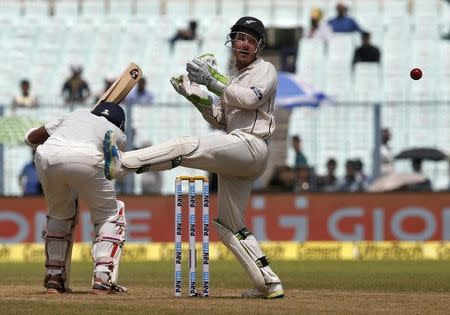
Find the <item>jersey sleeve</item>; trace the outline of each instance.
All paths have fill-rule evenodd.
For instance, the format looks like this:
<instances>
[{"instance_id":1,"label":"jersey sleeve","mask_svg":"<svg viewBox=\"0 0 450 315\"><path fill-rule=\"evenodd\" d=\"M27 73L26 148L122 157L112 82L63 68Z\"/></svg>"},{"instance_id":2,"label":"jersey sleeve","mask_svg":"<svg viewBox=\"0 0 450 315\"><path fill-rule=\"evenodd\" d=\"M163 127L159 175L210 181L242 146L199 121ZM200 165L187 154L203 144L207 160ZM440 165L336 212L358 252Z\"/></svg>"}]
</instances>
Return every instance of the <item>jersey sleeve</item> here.
<instances>
[{"instance_id":1,"label":"jersey sleeve","mask_svg":"<svg viewBox=\"0 0 450 315\"><path fill-rule=\"evenodd\" d=\"M56 129L63 121L66 116L62 116L64 117L61 117L52 121L48 122L44 125L46 132L47 130L48 135L52 135L52 134Z\"/></svg>"},{"instance_id":2,"label":"jersey sleeve","mask_svg":"<svg viewBox=\"0 0 450 315\"><path fill-rule=\"evenodd\" d=\"M278 82L277 73L273 65L268 62L265 66L252 73L253 77L250 86L244 86L238 82L229 84L225 89L223 94L221 100L225 105L229 104L235 107L246 109L256 109L261 105L266 102L268 98L273 96L275 90Z\"/></svg>"}]
</instances>

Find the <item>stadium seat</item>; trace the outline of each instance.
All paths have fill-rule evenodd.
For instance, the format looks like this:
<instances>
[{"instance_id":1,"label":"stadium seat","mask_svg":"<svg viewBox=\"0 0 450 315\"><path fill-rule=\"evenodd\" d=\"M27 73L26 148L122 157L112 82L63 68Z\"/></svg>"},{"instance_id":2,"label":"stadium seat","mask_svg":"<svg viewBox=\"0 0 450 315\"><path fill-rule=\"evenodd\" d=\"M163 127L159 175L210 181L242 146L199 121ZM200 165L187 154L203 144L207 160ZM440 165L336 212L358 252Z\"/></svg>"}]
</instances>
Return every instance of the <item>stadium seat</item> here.
<instances>
[{"instance_id":1,"label":"stadium seat","mask_svg":"<svg viewBox=\"0 0 450 315\"><path fill-rule=\"evenodd\" d=\"M191 41L177 41L174 46L174 51L170 59L170 64L169 62L170 67L169 71L176 73L184 73L186 68L186 62L191 59L195 58L196 56L200 55L201 51L199 49L199 42L195 40Z\"/></svg>"},{"instance_id":2,"label":"stadium seat","mask_svg":"<svg viewBox=\"0 0 450 315\"><path fill-rule=\"evenodd\" d=\"M274 7L273 5L273 1L269 0L247 0L247 8L246 15L253 16L261 20L266 27L268 26L272 26L273 22L272 18L273 14Z\"/></svg>"},{"instance_id":3,"label":"stadium seat","mask_svg":"<svg viewBox=\"0 0 450 315\"><path fill-rule=\"evenodd\" d=\"M14 0L2 0L4 1L0 1L0 17L5 17L14 18L18 17L23 14L24 10L24 8L20 1Z\"/></svg>"},{"instance_id":4,"label":"stadium seat","mask_svg":"<svg viewBox=\"0 0 450 315\"><path fill-rule=\"evenodd\" d=\"M182 16L185 17L191 18L192 14L190 5L190 1L178 0L173 0L169 1L166 1L166 16L172 18L177 19Z\"/></svg>"},{"instance_id":5,"label":"stadium seat","mask_svg":"<svg viewBox=\"0 0 450 315\"><path fill-rule=\"evenodd\" d=\"M219 14L219 8L218 3L217 1L203 0L197 0L192 2L191 9L191 17L201 23L206 19L213 20L210 18L216 18ZM213 26L214 22L209 26Z\"/></svg>"},{"instance_id":6,"label":"stadium seat","mask_svg":"<svg viewBox=\"0 0 450 315\"><path fill-rule=\"evenodd\" d=\"M50 2L47 0L26 0L24 1L25 9L25 15L28 16L33 16L46 17L50 16Z\"/></svg>"},{"instance_id":7,"label":"stadium seat","mask_svg":"<svg viewBox=\"0 0 450 315\"><path fill-rule=\"evenodd\" d=\"M247 14L245 1L243 0L235 0L233 1L222 1L221 4L220 9L221 15L233 21L235 21L242 16Z\"/></svg>"},{"instance_id":8,"label":"stadium seat","mask_svg":"<svg viewBox=\"0 0 450 315\"><path fill-rule=\"evenodd\" d=\"M81 14L85 16L91 16L100 17L106 14L106 1L104 0L84 0L82 3L81 10Z\"/></svg>"},{"instance_id":9,"label":"stadium seat","mask_svg":"<svg viewBox=\"0 0 450 315\"><path fill-rule=\"evenodd\" d=\"M134 13L133 0L109 0L109 15L114 16L122 17L126 17L130 16Z\"/></svg>"},{"instance_id":10,"label":"stadium seat","mask_svg":"<svg viewBox=\"0 0 450 315\"><path fill-rule=\"evenodd\" d=\"M324 87L324 76L325 62L324 45L323 41L315 39L304 39L299 42L298 55L296 61L296 67L297 73L302 79L311 84L315 87L320 89Z\"/></svg>"},{"instance_id":11,"label":"stadium seat","mask_svg":"<svg viewBox=\"0 0 450 315\"><path fill-rule=\"evenodd\" d=\"M411 40L412 53L411 64L411 68L416 67L420 67L423 71L427 73L426 79L433 80L438 70L439 54L439 42L435 39L427 39L423 40Z\"/></svg>"},{"instance_id":12,"label":"stadium seat","mask_svg":"<svg viewBox=\"0 0 450 315\"><path fill-rule=\"evenodd\" d=\"M335 34L328 42L328 59L332 64L337 63L345 65L346 67L351 64L351 61L353 56L355 45L355 36L346 34Z\"/></svg>"},{"instance_id":13,"label":"stadium seat","mask_svg":"<svg viewBox=\"0 0 450 315\"><path fill-rule=\"evenodd\" d=\"M382 5L383 5L382 1L376 0L357 0L359 1L354 1L351 6L351 10L350 12L353 16L357 17L359 23L363 22L363 19L358 18L362 15L374 15L380 17L382 14Z\"/></svg>"},{"instance_id":14,"label":"stadium seat","mask_svg":"<svg viewBox=\"0 0 450 315\"><path fill-rule=\"evenodd\" d=\"M161 6L160 1L136 0L136 15L139 16L143 16L149 18L153 17L158 16L161 14Z\"/></svg>"},{"instance_id":15,"label":"stadium seat","mask_svg":"<svg viewBox=\"0 0 450 315\"><path fill-rule=\"evenodd\" d=\"M376 63L359 62L355 64L353 76L353 85L352 92L355 101L360 102L372 102L380 100L381 88L381 82L380 65Z\"/></svg>"},{"instance_id":16,"label":"stadium seat","mask_svg":"<svg viewBox=\"0 0 450 315\"><path fill-rule=\"evenodd\" d=\"M438 40L440 36L440 26L436 17L430 16L423 16L420 20L415 22L412 26L412 39L423 40L433 39L434 40Z\"/></svg>"},{"instance_id":17,"label":"stadium seat","mask_svg":"<svg viewBox=\"0 0 450 315\"><path fill-rule=\"evenodd\" d=\"M301 25L300 20L301 13L300 8L300 0L278 0L273 7L272 26L284 28L285 27L289 28L294 27L298 27Z\"/></svg>"},{"instance_id":18,"label":"stadium seat","mask_svg":"<svg viewBox=\"0 0 450 315\"><path fill-rule=\"evenodd\" d=\"M383 84L383 92L382 97L383 101L388 102L404 102L406 99L408 93L407 88L408 88L407 83L408 78L406 73L398 74L393 73L391 74L384 74L382 82Z\"/></svg>"},{"instance_id":19,"label":"stadium seat","mask_svg":"<svg viewBox=\"0 0 450 315\"><path fill-rule=\"evenodd\" d=\"M78 14L79 6L78 8L78 3L77 1L69 0L58 0L54 1L54 16L60 17L64 17L68 18L71 17L76 17Z\"/></svg>"},{"instance_id":20,"label":"stadium seat","mask_svg":"<svg viewBox=\"0 0 450 315\"><path fill-rule=\"evenodd\" d=\"M416 18L420 18L422 16L431 16L435 18L438 16L439 12L439 0L414 0L413 5L413 13Z\"/></svg>"}]
</instances>

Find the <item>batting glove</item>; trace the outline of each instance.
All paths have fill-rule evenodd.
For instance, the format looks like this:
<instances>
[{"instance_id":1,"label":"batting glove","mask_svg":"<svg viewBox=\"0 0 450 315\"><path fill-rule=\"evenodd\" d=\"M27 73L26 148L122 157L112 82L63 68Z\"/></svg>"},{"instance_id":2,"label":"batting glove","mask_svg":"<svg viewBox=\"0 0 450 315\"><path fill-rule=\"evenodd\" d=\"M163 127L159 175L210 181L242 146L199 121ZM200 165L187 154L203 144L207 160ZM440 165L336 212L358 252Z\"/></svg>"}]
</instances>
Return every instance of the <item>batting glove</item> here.
<instances>
[{"instance_id":1,"label":"batting glove","mask_svg":"<svg viewBox=\"0 0 450 315\"><path fill-rule=\"evenodd\" d=\"M194 82L190 82L187 75L181 75L177 76L173 76L170 80L171 84L178 93L183 96L191 102L200 112L202 115L206 109L210 108L213 103L213 99L207 92L203 91L199 85Z\"/></svg>"},{"instance_id":2,"label":"batting glove","mask_svg":"<svg viewBox=\"0 0 450 315\"><path fill-rule=\"evenodd\" d=\"M219 96L221 96L224 90L229 83L230 82L229 78L219 73L215 67L216 63L213 54L206 54L195 58L191 61L187 62L186 70L187 70L190 81L206 86L208 90Z\"/></svg>"}]
</instances>

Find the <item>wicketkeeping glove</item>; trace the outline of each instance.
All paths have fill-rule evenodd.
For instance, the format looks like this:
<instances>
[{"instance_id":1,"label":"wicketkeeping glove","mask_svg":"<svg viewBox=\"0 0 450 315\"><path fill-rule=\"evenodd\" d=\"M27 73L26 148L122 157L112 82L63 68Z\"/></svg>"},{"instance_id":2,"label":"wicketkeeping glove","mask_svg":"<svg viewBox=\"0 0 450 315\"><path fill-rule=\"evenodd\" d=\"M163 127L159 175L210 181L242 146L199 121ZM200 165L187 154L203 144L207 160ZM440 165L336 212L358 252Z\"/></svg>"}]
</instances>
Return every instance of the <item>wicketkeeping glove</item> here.
<instances>
[{"instance_id":1,"label":"wicketkeeping glove","mask_svg":"<svg viewBox=\"0 0 450 315\"><path fill-rule=\"evenodd\" d=\"M221 96L224 90L229 83L230 82L229 78L219 73L216 68L216 62L213 54L205 54L195 58L191 61L187 62L186 69L188 73L188 77L190 81L195 82L199 84L204 85L212 92L219 96Z\"/></svg>"},{"instance_id":2,"label":"wicketkeeping glove","mask_svg":"<svg viewBox=\"0 0 450 315\"><path fill-rule=\"evenodd\" d=\"M177 76L173 76L170 80L171 84L178 93L183 96L187 99L203 114L207 108L211 107L213 103L213 99L207 92L202 90L200 86L196 83L192 82L188 79L187 75L179 75Z\"/></svg>"}]
</instances>

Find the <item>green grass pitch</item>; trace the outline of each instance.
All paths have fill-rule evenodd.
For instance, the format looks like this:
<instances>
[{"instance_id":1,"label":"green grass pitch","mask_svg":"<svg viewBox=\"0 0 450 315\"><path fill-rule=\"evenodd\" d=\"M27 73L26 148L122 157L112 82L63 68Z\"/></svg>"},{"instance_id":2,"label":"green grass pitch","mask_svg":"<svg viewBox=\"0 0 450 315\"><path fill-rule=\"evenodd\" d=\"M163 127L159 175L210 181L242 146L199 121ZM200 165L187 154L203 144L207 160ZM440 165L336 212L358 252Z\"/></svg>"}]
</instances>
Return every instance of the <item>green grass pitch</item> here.
<instances>
[{"instance_id":1,"label":"green grass pitch","mask_svg":"<svg viewBox=\"0 0 450 315\"><path fill-rule=\"evenodd\" d=\"M44 269L42 264L0 264L0 314L181 314L324 314L421 314L425 313L450 314L450 262L440 261L368 261L354 262L332 261L308 261L296 262L276 261L271 264L283 281L286 294L285 299L275 300L244 300L239 297L241 291L251 287L250 281L238 263L234 261L219 262L213 261L211 265L211 298L187 298L187 278L183 281L184 298L173 298L173 264L168 262L126 263L121 264L120 283L129 287L129 293L104 296L89 295L92 265L87 263L73 263L71 279L73 293L56 296L45 296L42 285ZM184 276L188 275L185 267ZM199 279L201 274L198 267Z\"/></svg>"}]
</instances>

